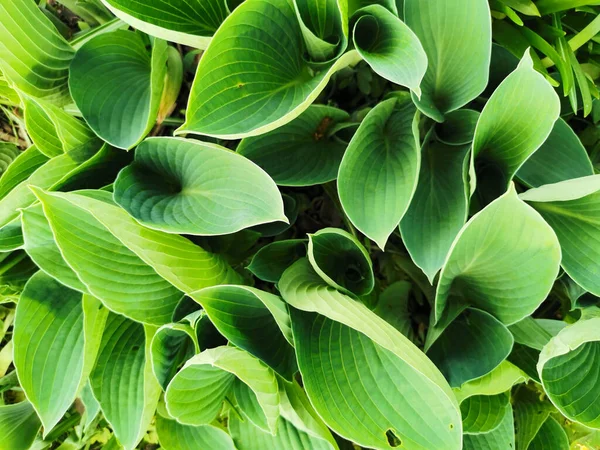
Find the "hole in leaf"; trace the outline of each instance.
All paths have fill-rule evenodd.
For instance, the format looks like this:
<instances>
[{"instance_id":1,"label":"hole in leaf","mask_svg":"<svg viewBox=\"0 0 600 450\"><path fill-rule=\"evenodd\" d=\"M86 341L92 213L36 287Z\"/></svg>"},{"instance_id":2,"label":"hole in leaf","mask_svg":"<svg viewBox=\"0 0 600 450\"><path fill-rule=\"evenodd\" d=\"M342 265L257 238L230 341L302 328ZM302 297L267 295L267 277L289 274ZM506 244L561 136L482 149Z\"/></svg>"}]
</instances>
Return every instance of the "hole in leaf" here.
<instances>
[{"instance_id":1,"label":"hole in leaf","mask_svg":"<svg viewBox=\"0 0 600 450\"><path fill-rule=\"evenodd\" d=\"M389 428L386 432L386 437L388 442L391 447L398 447L402 445L402 442L400 438L396 435L394 430L390 429Z\"/></svg>"},{"instance_id":2,"label":"hole in leaf","mask_svg":"<svg viewBox=\"0 0 600 450\"><path fill-rule=\"evenodd\" d=\"M449 426L450 430L453 430L454 428L454 424L450 424Z\"/></svg>"}]
</instances>

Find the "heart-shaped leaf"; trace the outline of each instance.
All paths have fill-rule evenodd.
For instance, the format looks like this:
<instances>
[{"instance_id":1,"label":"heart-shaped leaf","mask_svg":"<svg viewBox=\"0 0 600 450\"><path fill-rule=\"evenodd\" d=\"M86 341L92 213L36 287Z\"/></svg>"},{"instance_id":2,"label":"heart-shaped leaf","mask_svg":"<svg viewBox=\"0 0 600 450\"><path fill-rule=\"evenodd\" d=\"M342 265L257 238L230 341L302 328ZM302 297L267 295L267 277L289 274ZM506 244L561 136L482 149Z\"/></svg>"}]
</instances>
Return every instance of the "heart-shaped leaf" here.
<instances>
[{"instance_id":1,"label":"heart-shaped leaf","mask_svg":"<svg viewBox=\"0 0 600 450\"><path fill-rule=\"evenodd\" d=\"M151 228L168 232L202 235L215 235L230 234L251 226L276 221L288 222L284 214L283 200L276 185L265 172L246 158L217 145L176 138L154 138L143 141L136 150L134 163L121 171L115 183L114 200L143 224Z\"/></svg>"},{"instance_id":2,"label":"heart-shaped leaf","mask_svg":"<svg viewBox=\"0 0 600 450\"><path fill-rule=\"evenodd\" d=\"M441 273L435 300L435 323L440 320L449 301L472 305L493 315L505 324L512 324L531 314L547 296L558 273L561 256L560 246L555 233L536 211L518 198L515 188L512 184L508 191L470 219L454 241Z\"/></svg>"},{"instance_id":3,"label":"heart-shaped leaf","mask_svg":"<svg viewBox=\"0 0 600 450\"><path fill-rule=\"evenodd\" d=\"M186 116L186 123L178 130L177 134L192 133L230 139L260 135L279 127L299 116L315 99L327 83L332 74L342 68L360 61L360 56L352 50L314 73L304 58L304 41L292 0L250 0L244 2L229 16L218 30L202 58L193 84ZM234 48L230 45L232 38L239 42Z\"/></svg>"},{"instance_id":4,"label":"heart-shaped leaf","mask_svg":"<svg viewBox=\"0 0 600 450\"><path fill-rule=\"evenodd\" d=\"M423 113L439 122L443 122L446 114L463 106L478 96L485 88L488 82L488 71L491 53L491 23L489 6L487 0L430 0L426 2L419 0L404 0L404 20L420 40L428 59L428 68L421 85L422 95L420 99L412 98Z\"/></svg>"},{"instance_id":5,"label":"heart-shaped leaf","mask_svg":"<svg viewBox=\"0 0 600 450\"><path fill-rule=\"evenodd\" d=\"M338 178L338 190L343 209L357 229L373 240L383 249L390 235L398 225L408 207L416 189L421 157L420 152L418 124L419 116L413 103L409 101L398 99L389 99L379 104L369 112L352 139L341 163Z\"/></svg>"},{"instance_id":6,"label":"heart-shaped leaf","mask_svg":"<svg viewBox=\"0 0 600 450\"><path fill-rule=\"evenodd\" d=\"M204 49L208 46L211 37L229 13L228 2L217 0L177 0L166 2L159 0L150 0L142 2L135 0L101 0L104 4L119 18L133 27L150 35L169 41L197 48Z\"/></svg>"},{"instance_id":7,"label":"heart-shaped leaf","mask_svg":"<svg viewBox=\"0 0 600 450\"><path fill-rule=\"evenodd\" d=\"M337 176L339 166L347 146L332 134L335 126L349 118L347 113L339 109L322 105L311 105L307 110L289 123L268 133L258 136L242 139L236 151L251 160L264 169L279 186L306 186L325 183L334 180Z\"/></svg>"},{"instance_id":8,"label":"heart-shaped leaf","mask_svg":"<svg viewBox=\"0 0 600 450\"><path fill-rule=\"evenodd\" d=\"M70 67L69 83L70 91L74 101L91 129L105 141L118 148L131 149L145 137L155 124L165 81L167 54L167 45L165 41L155 39L149 52L142 35L129 31L118 30L113 32L99 35L84 44L77 52Z\"/></svg>"}]
</instances>

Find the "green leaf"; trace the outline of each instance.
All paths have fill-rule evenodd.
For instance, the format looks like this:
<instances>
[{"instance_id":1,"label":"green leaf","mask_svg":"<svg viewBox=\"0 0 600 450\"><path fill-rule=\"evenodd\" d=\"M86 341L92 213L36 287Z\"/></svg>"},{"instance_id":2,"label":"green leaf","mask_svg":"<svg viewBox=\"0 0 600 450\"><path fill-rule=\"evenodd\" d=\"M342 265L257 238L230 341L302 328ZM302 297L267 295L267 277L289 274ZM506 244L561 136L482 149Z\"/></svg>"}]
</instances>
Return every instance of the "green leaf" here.
<instances>
[{"instance_id":1,"label":"green leaf","mask_svg":"<svg viewBox=\"0 0 600 450\"><path fill-rule=\"evenodd\" d=\"M534 69L530 49L525 54L518 67L499 86L484 107L477 125L471 156L471 194L477 191L480 199L485 204L504 193L513 177L525 162L548 138L559 115L560 103L558 96L552 87L541 74ZM543 109L538 108L540 104L544 105Z\"/></svg>"},{"instance_id":2,"label":"green leaf","mask_svg":"<svg viewBox=\"0 0 600 450\"><path fill-rule=\"evenodd\" d=\"M90 380L94 395L98 401L106 420L110 425L119 441L126 450L133 450L146 432L157 406L161 389L152 373L150 358L150 342L156 329L132 321L122 316L110 313L107 319L97 362L90 376Z\"/></svg>"},{"instance_id":3,"label":"green leaf","mask_svg":"<svg viewBox=\"0 0 600 450\"><path fill-rule=\"evenodd\" d=\"M19 250L7 253L0 253L0 288L13 292L20 293L28 280L38 269L23 251Z\"/></svg>"},{"instance_id":4,"label":"green leaf","mask_svg":"<svg viewBox=\"0 0 600 450\"><path fill-rule=\"evenodd\" d=\"M74 52L72 48L58 32L50 20L41 12L36 3L29 0L2 1L0 8L0 68L4 76L10 83L26 94L38 98L43 98L58 105L63 105L70 102L70 97L67 83L68 79L68 71Z\"/></svg>"},{"instance_id":5,"label":"green leaf","mask_svg":"<svg viewBox=\"0 0 600 450\"><path fill-rule=\"evenodd\" d=\"M583 320L565 328L549 341L542 351L538 362L537 369L545 391L549 398L565 417L592 428L600 428L600 405L596 400L598 396L599 382L598 363L600 351L600 318L592 318L588 320Z\"/></svg>"},{"instance_id":6,"label":"green leaf","mask_svg":"<svg viewBox=\"0 0 600 450\"><path fill-rule=\"evenodd\" d=\"M596 0L537 0L537 6L542 15L548 14L561 11L580 7L590 5L599 5L600 1Z\"/></svg>"},{"instance_id":7,"label":"green leaf","mask_svg":"<svg viewBox=\"0 0 600 450\"><path fill-rule=\"evenodd\" d=\"M466 399L472 396L479 395L484 395L488 396L501 394L509 390L515 385L522 383L527 382L528 378L526 374L516 366L508 361L503 361L498 367L488 374L478 379L466 383L458 389L454 390L457 400L461 403Z\"/></svg>"},{"instance_id":8,"label":"green leaf","mask_svg":"<svg viewBox=\"0 0 600 450\"><path fill-rule=\"evenodd\" d=\"M173 233L208 235L230 234L255 225L276 221L288 222L284 214L283 202L276 185L265 172L246 158L217 145L178 138L152 138L146 140L136 148L134 163L121 171L115 183L115 201L143 224L151 228ZM229 173L236 173L236 177L229 177Z\"/></svg>"},{"instance_id":9,"label":"green leaf","mask_svg":"<svg viewBox=\"0 0 600 450\"><path fill-rule=\"evenodd\" d=\"M1 445L3 450L26 450L30 448L34 441L37 434L41 427L41 423L32 405L27 401L23 401L19 403L8 405L0 405L0 434L2 437L2 443Z\"/></svg>"},{"instance_id":10,"label":"green leaf","mask_svg":"<svg viewBox=\"0 0 600 450\"><path fill-rule=\"evenodd\" d=\"M408 209L400 224L403 241L414 262L422 269L432 284L437 273L443 265L453 241L467 220L468 215L467 158L469 146L450 146L430 139L423 146L421 152L422 161L416 191Z\"/></svg>"},{"instance_id":11,"label":"green leaf","mask_svg":"<svg viewBox=\"0 0 600 450\"><path fill-rule=\"evenodd\" d=\"M28 133L38 149L48 157L52 157L67 153L75 160L85 159L95 152L101 147L102 143L90 129L82 122L73 117L60 108L48 102L21 94L22 100L24 105L25 121Z\"/></svg>"},{"instance_id":12,"label":"green leaf","mask_svg":"<svg viewBox=\"0 0 600 450\"><path fill-rule=\"evenodd\" d=\"M189 2L184 0L178 0L166 2L159 0L153 0L142 2L135 0L102 0L103 4L116 16L133 27L150 35L169 41L197 48L204 49L208 46L211 37L229 13L226 1L210 0Z\"/></svg>"},{"instance_id":13,"label":"green leaf","mask_svg":"<svg viewBox=\"0 0 600 450\"><path fill-rule=\"evenodd\" d=\"M509 330L499 321L488 313L475 309L467 309L444 330L441 335L431 346L427 351L427 354L440 370L452 387L460 387L466 382L483 376L489 373L497 367L507 358L513 347L513 337Z\"/></svg>"},{"instance_id":14,"label":"green leaf","mask_svg":"<svg viewBox=\"0 0 600 450\"><path fill-rule=\"evenodd\" d=\"M292 0L251 0L244 2L224 21L201 59L192 88L185 123L176 133L181 134L190 133L213 136L224 139L235 139L263 134L283 125L297 117L315 100L334 72L359 61L361 57L354 51L349 52L314 74L304 59L304 42ZM238 43L231 47L232 38Z\"/></svg>"},{"instance_id":15,"label":"green leaf","mask_svg":"<svg viewBox=\"0 0 600 450\"><path fill-rule=\"evenodd\" d=\"M514 424L512 407L509 405L504 411L504 415L500 424L489 432L476 434L464 434L463 450L485 450L512 449L515 447Z\"/></svg>"},{"instance_id":16,"label":"green leaf","mask_svg":"<svg viewBox=\"0 0 600 450\"><path fill-rule=\"evenodd\" d=\"M273 283L277 283L286 269L297 260L305 256L307 251L306 240L302 239L290 239L292 240L276 241L266 245L259 250L253 257L247 268L252 273L261 280Z\"/></svg>"},{"instance_id":17,"label":"green leaf","mask_svg":"<svg viewBox=\"0 0 600 450\"><path fill-rule=\"evenodd\" d=\"M569 440L567 434L558 422L553 417L549 417L544 423L531 443L528 448L530 450L569 450Z\"/></svg>"},{"instance_id":18,"label":"green leaf","mask_svg":"<svg viewBox=\"0 0 600 450\"><path fill-rule=\"evenodd\" d=\"M220 411L224 400L231 392L234 382L239 380L247 385L256 397L271 431L274 432L276 423L279 416L279 395L276 375L270 368L248 353L238 348L223 346L207 350L191 358L169 384L165 395L167 410L180 423L190 425L200 425L210 423Z\"/></svg>"},{"instance_id":19,"label":"green leaf","mask_svg":"<svg viewBox=\"0 0 600 450\"><path fill-rule=\"evenodd\" d=\"M374 278L372 264L369 254L357 238L343 230L334 228L325 228L313 234L309 234L308 259L315 272L329 285L347 294L360 296L369 294L374 288Z\"/></svg>"},{"instance_id":20,"label":"green leaf","mask_svg":"<svg viewBox=\"0 0 600 450\"><path fill-rule=\"evenodd\" d=\"M340 166L338 178L338 190L343 209L356 228L373 240L383 249L390 235L399 224L410 203L416 188L420 162L420 151L418 126L419 116L412 102L391 99L380 103L368 113L350 143Z\"/></svg>"},{"instance_id":21,"label":"green leaf","mask_svg":"<svg viewBox=\"0 0 600 450\"><path fill-rule=\"evenodd\" d=\"M488 312L507 325L517 322L535 311L549 293L558 273L561 256L560 247L555 233L536 211L518 198L515 188L512 184L508 191L470 219L454 241L441 273L435 300L435 324L441 319L449 301L471 305Z\"/></svg>"},{"instance_id":22,"label":"green leaf","mask_svg":"<svg viewBox=\"0 0 600 450\"><path fill-rule=\"evenodd\" d=\"M412 315L410 308L412 285L409 281L403 280L394 283L389 286L380 294L373 312L385 320L413 342L416 343L418 339L417 334L413 328Z\"/></svg>"},{"instance_id":23,"label":"green leaf","mask_svg":"<svg viewBox=\"0 0 600 450\"><path fill-rule=\"evenodd\" d=\"M463 106L481 94L488 82L488 70L491 54L491 23L489 6L487 0L431 0L425 3L419 0L406 0L404 6L404 20L418 37L428 57L428 68L421 85L422 95L420 99L412 98L423 113L439 122L443 122L446 114Z\"/></svg>"},{"instance_id":24,"label":"green leaf","mask_svg":"<svg viewBox=\"0 0 600 450\"><path fill-rule=\"evenodd\" d=\"M17 158L21 153L17 146L13 144L9 143L0 143L0 177L6 172L9 167Z\"/></svg>"},{"instance_id":25,"label":"green leaf","mask_svg":"<svg viewBox=\"0 0 600 450\"><path fill-rule=\"evenodd\" d=\"M314 450L332 450L334 447L329 443L323 440L316 438L305 432L297 428L287 420L282 418L278 421L275 436L269 433L264 431L255 425L247 418L244 420L230 413L229 422L229 429L237 450L303 450L307 449Z\"/></svg>"},{"instance_id":26,"label":"green leaf","mask_svg":"<svg viewBox=\"0 0 600 450\"><path fill-rule=\"evenodd\" d=\"M167 51L167 42L156 39L153 41L152 50L148 52L142 35L129 31L118 30L113 32L99 35L87 42L77 51L70 68L69 85L74 101L91 129L105 141L118 148L131 149L145 137L155 124L161 99L166 71Z\"/></svg>"},{"instance_id":27,"label":"green leaf","mask_svg":"<svg viewBox=\"0 0 600 450\"><path fill-rule=\"evenodd\" d=\"M470 397L460 404L463 423L464 434L477 434L490 432L501 424L506 413L506 409L510 409L509 400L509 396L505 393L490 396L480 395Z\"/></svg>"},{"instance_id":28,"label":"green leaf","mask_svg":"<svg viewBox=\"0 0 600 450\"><path fill-rule=\"evenodd\" d=\"M14 363L19 377L20 384L44 424L44 435L48 434L60 420L76 398L78 392L83 386L95 361L104 325L108 311L93 297L85 296L62 285L42 272L38 272L30 279L21 295L17 308L14 337L15 351Z\"/></svg>"},{"instance_id":29,"label":"green leaf","mask_svg":"<svg viewBox=\"0 0 600 450\"><path fill-rule=\"evenodd\" d=\"M586 151L580 140L573 130L564 120L559 118L555 123L551 133L545 142L521 167L517 173L517 177L529 186L534 187L587 176L594 174L593 167Z\"/></svg>"},{"instance_id":30,"label":"green leaf","mask_svg":"<svg viewBox=\"0 0 600 450\"><path fill-rule=\"evenodd\" d=\"M188 450L207 449L230 450L236 450L231 437L225 432L219 428L209 425L192 426L180 424L176 421L165 418L158 414L156 416L156 430L161 447L165 450Z\"/></svg>"},{"instance_id":31,"label":"green leaf","mask_svg":"<svg viewBox=\"0 0 600 450\"><path fill-rule=\"evenodd\" d=\"M423 414L426 418L432 409L438 412L431 420L436 422L430 436L420 436L414 432L428 426L429 421L416 420L418 415L408 414L402 420L416 419L408 423L395 421L393 428L407 439L441 439L445 448L459 448L461 431L459 410L448 384L433 363L414 345L391 325L371 311L361 302L344 295L327 285L312 269L308 261L304 259L296 262L282 276L279 285L283 298L293 307L308 312L317 312L346 326L342 328L335 322L325 322L317 316L310 316L311 321L316 319L321 326L332 327L368 346L379 355L385 355L386 361L392 361L394 365L380 365L382 361L372 362L383 371L402 369L397 379L410 379L411 383L392 388L396 399L410 403L411 409L424 407ZM344 417L353 410L344 406L344 414L332 416L324 421L338 433L355 438L360 445L367 439L370 445L387 445L386 428L380 429L383 422L360 424L367 414L357 421L344 422ZM299 360L299 366L304 376L317 376L319 371L306 375L304 363L311 365L310 352L298 342L294 328L297 355L307 359ZM326 343L346 356L351 356L353 349L343 346L341 340ZM310 395L312 404L322 417L330 405L319 400L319 405L315 405L315 397ZM310 336L320 338L315 334L303 334L307 341L302 341L310 349L317 341L308 340ZM369 432L366 436L355 431L365 426L374 431L374 436ZM312 358L326 358L327 352L314 351ZM359 400L349 397L357 403L356 412L363 407ZM337 376L343 376L339 365L335 365ZM304 324L302 331L310 332L309 324ZM293 316L292 327L300 327ZM328 357L323 363L332 364ZM369 366L363 364L359 369L365 369ZM333 386L329 382L320 386ZM369 413L378 414L370 408ZM314 384L317 393L319 385ZM397 414L390 410L389 415ZM374 342L369 341L363 334ZM419 398L428 400L414 400Z\"/></svg>"},{"instance_id":32,"label":"green leaf","mask_svg":"<svg viewBox=\"0 0 600 450\"><path fill-rule=\"evenodd\" d=\"M531 16L540 16L540 13L535 3L531 0L500 0L501 2L510 7L523 14Z\"/></svg>"},{"instance_id":33,"label":"green leaf","mask_svg":"<svg viewBox=\"0 0 600 450\"><path fill-rule=\"evenodd\" d=\"M542 399L538 393L527 389L526 387L521 387L516 393L513 399L516 434L516 450L526 450L530 448L530 444L537 434L542 426L548 418L550 413L553 409L551 404L546 400Z\"/></svg>"},{"instance_id":34,"label":"green leaf","mask_svg":"<svg viewBox=\"0 0 600 450\"><path fill-rule=\"evenodd\" d=\"M202 306L217 329L232 344L248 352L262 361L285 378L291 379L296 371L296 363L292 345L291 326L287 306L278 296L247 286L214 286L189 294L192 298Z\"/></svg>"},{"instance_id":35,"label":"green leaf","mask_svg":"<svg viewBox=\"0 0 600 450\"><path fill-rule=\"evenodd\" d=\"M521 198L531 204L553 228L560 242L562 250L562 266L569 276L586 290L600 296L600 283L598 259L600 252L600 235L598 225L600 218L600 211L597 206L600 201L600 175L594 175L543 186L521 194Z\"/></svg>"},{"instance_id":36,"label":"green leaf","mask_svg":"<svg viewBox=\"0 0 600 450\"><path fill-rule=\"evenodd\" d=\"M170 322L174 309L182 296L180 289L187 293L215 284L239 282L239 276L219 258L209 253L182 237L148 229L140 225L122 209L112 204L108 193L97 198L75 193L52 193L36 190L58 246L65 261L75 272L90 293L96 296L110 309L141 321L160 325Z\"/></svg>"},{"instance_id":37,"label":"green leaf","mask_svg":"<svg viewBox=\"0 0 600 450\"><path fill-rule=\"evenodd\" d=\"M440 392L423 386L423 375L405 360L378 345L363 334L347 326L320 315L292 310L292 324L298 360L304 386L314 407L329 427L342 436L362 446L374 448L391 448L397 441L405 448L460 448L460 423L453 408L436 408L436 414L431 413L432 405L439 402Z\"/></svg>"},{"instance_id":38,"label":"green leaf","mask_svg":"<svg viewBox=\"0 0 600 450\"><path fill-rule=\"evenodd\" d=\"M365 6L354 14L353 39L357 51L376 73L388 80L396 84L407 87L419 97L422 95L420 85L427 70L428 59L424 49L415 33L391 11L378 4Z\"/></svg>"},{"instance_id":39,"label":"green leaf","mask_svg":"<svg viewBox=\"0 0 600 450\"><path fill-rule=\"evenodd\" d=\"M26 180L37 169L50 159L43 154L33 145L26 150L19 154L19 155L2 174L0 178L0 199L4 198L11 191L22 182Z\"/></svg>"},{"instance_id":40,"label":"green leaf","mask_svg":"<svg viewBox=\"0 0 600 450\"><path fill-rule=\"evenodd\" d=\"M436 124L435 129L435 135L439 141L445 144L460 146L470 144L473 140L475 134L476 126L480 116L478 111L467 109L461 109L447 114L444 123Z\"/></svg>"},{"instance_id":41,"label":"green leaf","mask_svg":"<svg viewBox=\"0 0 600 450\"><path fill-rule=\"evenodd\" d=\"M279 186L306 186L325 183L334 180L337 176L340 163L347 146L337 138L333 132L336 125L349 119L349 114L339 109L322 105L311 105L300 115L289 123L277 129L259 136L244 138L237 148L237 152L248 158L265 170Z\"/></svg>"}]
</instances>

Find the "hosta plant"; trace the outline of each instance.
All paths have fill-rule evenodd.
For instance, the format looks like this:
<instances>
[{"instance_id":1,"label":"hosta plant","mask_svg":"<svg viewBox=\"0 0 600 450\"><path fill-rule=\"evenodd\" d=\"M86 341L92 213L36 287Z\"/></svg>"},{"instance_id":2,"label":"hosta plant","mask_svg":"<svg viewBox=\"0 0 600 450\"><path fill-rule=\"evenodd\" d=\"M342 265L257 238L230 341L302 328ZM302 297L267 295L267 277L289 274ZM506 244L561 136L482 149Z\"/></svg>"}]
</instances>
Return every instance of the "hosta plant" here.
<instances>
[{"instance_id":1,"label":"hosta plant","mask_svg":"<svg viewBox=\"0 0 600 450\"><path fill-rule=\"evenodd\" d=\"M600 177L600 99L600 1L581 0L0 0L0 449L349 450L358 448L424 450L541 450L600 449Z\"/></svg>"}]
</instances>

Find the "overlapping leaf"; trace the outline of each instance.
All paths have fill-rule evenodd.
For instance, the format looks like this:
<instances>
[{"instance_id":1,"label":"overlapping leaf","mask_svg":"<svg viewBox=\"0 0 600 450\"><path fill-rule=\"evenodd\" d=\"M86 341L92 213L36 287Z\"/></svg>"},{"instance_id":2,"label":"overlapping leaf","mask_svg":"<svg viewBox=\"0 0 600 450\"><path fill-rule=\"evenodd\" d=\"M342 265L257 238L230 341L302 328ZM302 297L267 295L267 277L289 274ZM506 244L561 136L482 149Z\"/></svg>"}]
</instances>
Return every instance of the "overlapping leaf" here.
<instances>
[{"instance_id":1,"label":"overlapping leaf","mask_svg":"<svg viewBox=\"0 0 600 450\"><path fill-rule=\"evenodd\" d=\"M190 426L181 424L174 420L157 415L156 418L156 429L161 448L168 450L190 450L203 449L236 450L231 437L225 432L219 428L209 425Z\"/></svg>"},{"instance_id":2,"label":"overlapping leaf","mask_svg":"<svg viewBox=\"0 0 600 450\"><path fill-rule=\"evenodd\" d=\"M23 401L19 403L10 405L0 405L0 433L2 440L0 447L4 450L26 450L30 448L34 441L37 434L41 427L41 423L32 405L27 401Z\"/></svg>"}]
</instances>

